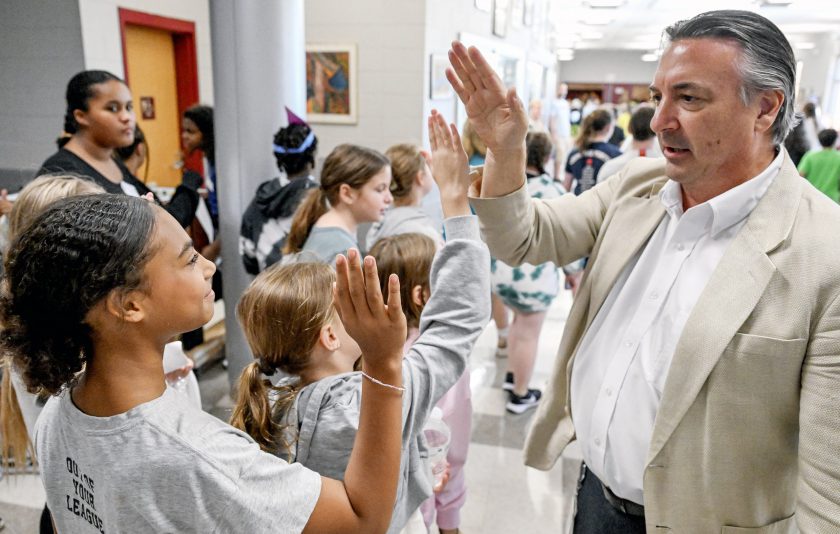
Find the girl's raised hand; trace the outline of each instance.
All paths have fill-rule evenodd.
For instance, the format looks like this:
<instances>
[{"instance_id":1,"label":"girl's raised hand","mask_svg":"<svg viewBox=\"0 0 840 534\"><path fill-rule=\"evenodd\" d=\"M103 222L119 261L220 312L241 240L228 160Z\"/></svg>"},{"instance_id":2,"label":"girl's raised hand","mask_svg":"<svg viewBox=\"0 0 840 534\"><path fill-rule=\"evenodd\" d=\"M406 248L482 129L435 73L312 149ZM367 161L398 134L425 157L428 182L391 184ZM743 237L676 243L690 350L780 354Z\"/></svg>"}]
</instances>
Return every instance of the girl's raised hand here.
<instances>
[{"instance_id":1,"label":"girl's raised hand","mask_svg":"<svg viewBox=\"0 0 840 534\"><path fill-rule=\"evenodd\" d=\"M367 255L362 263L357 249L349 249L347 257L339 254L336 260L337 279L334 294L335 304L341 320L347 332L358 344L362 352L365 368L369 372L381 370L387 374L401 368L403 348L407 333L406 319L401 307L400 294L400 284L396 275L392 274L389 279L387 306L380 290L376 263L373 257Z\"/></svg>"},{"instance_id":2,"label":"girl's raised hand","mask_svg":"<svg viewBox=\"0 0 840 534\"><path fill-rule=\"evenodd\" d=\"M429 137L431 149L431 158L430 165L433 177L439 188L443 210L446 217L470 214L467 195L470 184L468 159L463 147L457 128L454 124L447 124L444 119L436 110L432 110L428 120Z\"/></svg>"},{"instance_id":3,"label":"girl's raised hand","mask_svg":"<svg viewBox=\"0 0 840 534\"><path fill-rule=\"evenodd\" d=\"M527 132L528 120L526 110L513 88L507 90L498 75L494 72L481 53L474 47L467 48L460 42L454 41L448 57L453 68L446 70L447 78L464 105L469 119L477 134L487 146L489 150L497 155L510 150L522 150Z\"/></svg>"}]
</instances>

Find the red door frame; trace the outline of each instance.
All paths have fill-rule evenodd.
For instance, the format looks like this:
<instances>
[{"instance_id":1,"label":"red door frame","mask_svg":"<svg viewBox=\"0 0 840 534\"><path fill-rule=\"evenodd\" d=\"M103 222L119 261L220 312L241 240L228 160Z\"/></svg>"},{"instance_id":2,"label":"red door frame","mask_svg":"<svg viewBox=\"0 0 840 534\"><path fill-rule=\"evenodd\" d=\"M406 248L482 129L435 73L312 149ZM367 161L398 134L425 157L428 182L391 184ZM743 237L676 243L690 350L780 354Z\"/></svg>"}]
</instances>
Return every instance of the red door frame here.
<instances>
[{"instance_id":1,"label":"red door frame","mask_svg":"<svg viewBox=\"0 0 840 534\"><path fill-rule=\"evenodd\" d=\"M199 92L196 49L195 42L195 22L177 19L121 8L118 8L120 30L125 80L129 84L125 33L127 26L131 25L157 29L169 32L173 39L176 68L177 105L179 117L183 116L184 111L189 107L199 102ZM186 167L203 173L202 157L198 153L194 153L185 160Z\"/></svg>"}]
</instances>

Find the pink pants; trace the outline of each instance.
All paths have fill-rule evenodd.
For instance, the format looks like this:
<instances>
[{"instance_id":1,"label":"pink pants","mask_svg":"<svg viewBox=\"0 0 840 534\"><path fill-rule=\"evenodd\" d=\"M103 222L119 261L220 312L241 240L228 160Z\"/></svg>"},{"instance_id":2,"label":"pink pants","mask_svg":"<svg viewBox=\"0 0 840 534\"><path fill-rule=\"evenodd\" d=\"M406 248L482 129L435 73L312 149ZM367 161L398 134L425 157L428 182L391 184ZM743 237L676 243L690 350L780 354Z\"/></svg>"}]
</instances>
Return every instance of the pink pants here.
<instances>
[{"instance_id":1,"label":"pink pants","mask_svg":"<svg viewBox=\"0 0 840 534\"><path fill-rule=\"evenodd\" d=\"M460 511L466 499L466 486L463 468L466 460L471 434L471 425L472 411L469 370L467 370L456 383L440 400L436 405L443 411L443 419L450 428L451 434L449 450L447 456L450 472L450 478L443 490L429 498L420 507L425 523L429 527L436 521L440 529L457 529L460 524Z\"/></svg>"}]
</instances>

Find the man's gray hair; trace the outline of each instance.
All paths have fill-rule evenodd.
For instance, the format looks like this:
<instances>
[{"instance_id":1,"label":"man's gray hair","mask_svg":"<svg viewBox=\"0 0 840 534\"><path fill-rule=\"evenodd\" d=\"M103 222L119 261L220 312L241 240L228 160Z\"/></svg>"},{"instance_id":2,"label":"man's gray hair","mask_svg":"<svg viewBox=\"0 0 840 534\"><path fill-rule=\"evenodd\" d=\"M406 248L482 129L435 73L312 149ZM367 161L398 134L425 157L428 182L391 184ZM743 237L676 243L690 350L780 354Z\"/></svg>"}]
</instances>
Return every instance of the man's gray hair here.
<instances>
[{"instance_id":1,"label":"man's gray hair","mask_svg":"<svg viewBox=\"0 0 840 534\"><path fill-rule=\"evenodd\" d=\"M666 28L665 32L668 42L698 38L717 38L734 40L741 46L743 58L739 67L742 77L741 98L746 106L758 92L768 90L781 90L784 95L784 101L772 127L773 143L779 146L798 122L794 108L795 75L796 61L791 45L778 27L768 19L753 12L737 10L719 10L700 14L688 20L678 22Z\"/></svg>"}]
</instances>

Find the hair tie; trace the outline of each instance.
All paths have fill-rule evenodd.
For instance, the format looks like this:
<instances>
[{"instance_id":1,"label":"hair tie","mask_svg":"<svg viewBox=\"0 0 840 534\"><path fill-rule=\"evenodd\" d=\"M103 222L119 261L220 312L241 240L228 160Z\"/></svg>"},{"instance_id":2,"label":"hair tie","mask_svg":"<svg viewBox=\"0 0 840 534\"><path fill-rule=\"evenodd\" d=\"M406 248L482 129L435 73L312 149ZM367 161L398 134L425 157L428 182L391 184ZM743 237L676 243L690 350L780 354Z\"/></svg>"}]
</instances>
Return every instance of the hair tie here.
<instances>
[{"instance_id":1,"label":"hair tie","mask_svg":"<svg viewBox=\"0 0 840 534\"><path fill-rule=\"evenodd\" d=\"M275 154L299 154L305 151L314 143L315 139L315 135L313 131L310 132L298 148L294 148L284 147L280 145L274 144L273 147Z\"/></svg>"},{"instance_id":2,"label":"hair tie","mask_svg":"<svg viewBox=\"0 0 840 534\"><path fill-rule=\"evenodd\" d=\"M276 368L267 364L264 359L260 357L257 361L258 361L258 368L261 373L267 376L271 376L275 374Z\"/></svg>"}]
</instances>

